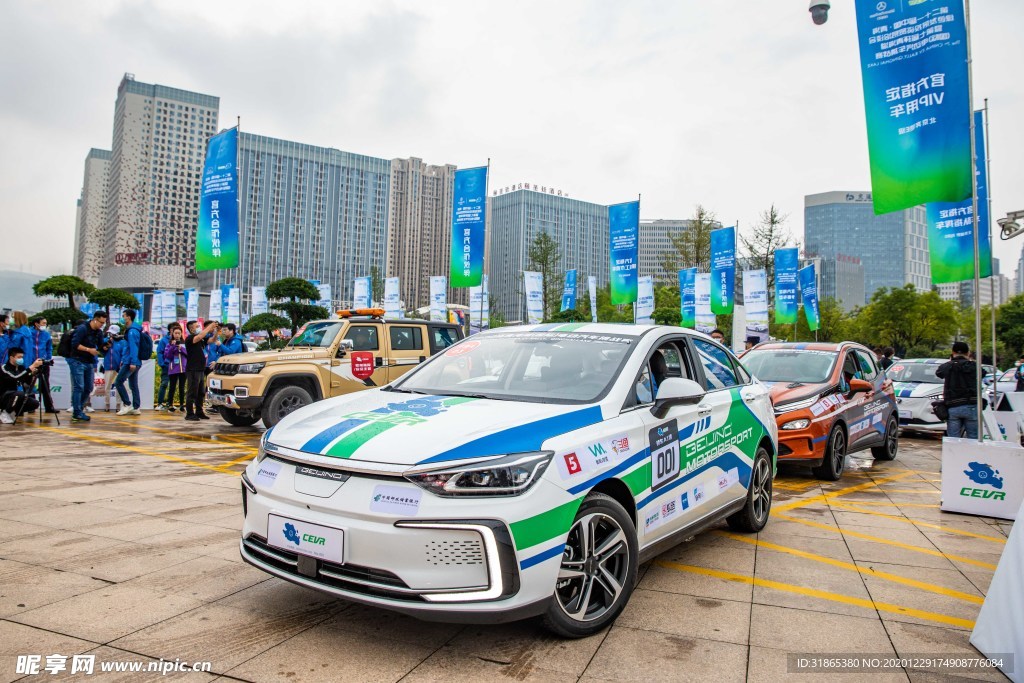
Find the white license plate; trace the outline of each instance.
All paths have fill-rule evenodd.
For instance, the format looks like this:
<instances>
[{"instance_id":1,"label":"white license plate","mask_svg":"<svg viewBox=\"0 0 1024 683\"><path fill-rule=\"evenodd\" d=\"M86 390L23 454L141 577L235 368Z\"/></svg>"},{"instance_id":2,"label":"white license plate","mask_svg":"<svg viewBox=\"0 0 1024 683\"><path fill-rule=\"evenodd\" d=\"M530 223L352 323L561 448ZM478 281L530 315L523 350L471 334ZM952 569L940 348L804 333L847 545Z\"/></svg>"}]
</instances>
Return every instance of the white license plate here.
<instances>
[{"instance_id":1,"label":"white license plate","mask_svg":"<svg viewBox=\"0 0 1024 683\"><path fill-rule=\"evenodd\" d=\"M207 381L209 382L208 386L212 389L221 389L222 387L221 379L211 378Z\"/></svg>"},{"instance_id":2,"label":"white license plate","mask_svg":"<svg viewBox=\"0 0 1024 683\"><path fill-rule=\"evenodd\" d=\"M899 419L904 420L908 420L912 418L912 410L904 410L900 409L899 412Z\"/></svg>"},{"instance_id":3,"label":"white license plate","mask_svg":"<svg viewBox=\"0 0 1024 683\"><path fill-rule=\"evenodd\" d=\"M285 550L337 563L343 563L343 546L344 534L343 530L270 514L268 525L268 541L271 546Z\"/></svg>"}]
</instances>

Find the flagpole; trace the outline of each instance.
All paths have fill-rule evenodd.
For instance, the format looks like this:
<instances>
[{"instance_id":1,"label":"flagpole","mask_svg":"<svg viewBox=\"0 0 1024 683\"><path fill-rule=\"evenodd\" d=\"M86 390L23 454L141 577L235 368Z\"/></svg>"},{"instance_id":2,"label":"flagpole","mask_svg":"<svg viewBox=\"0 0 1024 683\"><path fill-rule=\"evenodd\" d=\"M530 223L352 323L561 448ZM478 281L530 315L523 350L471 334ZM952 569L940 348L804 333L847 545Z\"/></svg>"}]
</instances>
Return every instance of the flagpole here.
<instances>
[{"instance_id":1,"label":"flagpole","mask_svg":"<svg viewBox=\"0 0 1024 683\"><path fill-rule=\"evenodd\" d=\"M988 98L984 98L984 135L986 166L986 174L985 185L987 196L988 209L987 213L989 233L990 257L990 281L991 303L990 307L991 319L991 335L993 347L992 360L992 366L996 375L993 379L993 394L992 409L994 410L998 402L998 371L996 337L996 318L995 311L996 307L995 288L995 259L992 247L994 243L991 226L992 222L992 194L991 167L989 135L989 121Z\"/></svg>"},{"instance_id":2,"label":"flagpole","mask_svg":"<svg viewBox=\"0 0 1024 683\"><path fill-rule=\"evenodd\" d=\"M976 400L977 438L978 443L983 443L982 386L981 348L982 322L980 300L980 259L977 188L977 166L976 131L973 103L973 68L971 44L970 0L964 0L968 75L968 85L970 128L970 137L972 193L972 209L974 264L975 354L977 360L975 378Z\"/></svg>"},{"instance_id":3,"label":"flagpole","mask_svg":"<svg viewBox=\"0 0 1024 683\"><path fill-rule=\"evenodd\" d=\"M642 193L638 193L638 197L637 201L638 205L638 221L636 237L637 269L636 275L637 287L639 283L639 256L638 258L639 250L639 209ZM634 324L637 324L637 313L639 298L639 290L638 292L637 299L633 302Z\"/></svg>"},{"instance_id":4,"label":"flagpole","mask_svg":"<svg viewBox=\"0 0 1024 683\"><path fill-rule=\"evenodd\" d=\"M480 299L478 328L480 332L484 332L483 323L484 298L487 294L483 279L487 276L482 272L480 286ZM489 186L491 174L490 169L491 160L488 156L487 163L487 170L485 182L485 206L490 198L490 193ZM484 210L485 231L484 246L486 247L488 231L488 217L490 212L489 207ZM484 258L486 262L486 248L485 250ZM481 270L488 270L484 268Z\"/></svg>"}]
</instances>

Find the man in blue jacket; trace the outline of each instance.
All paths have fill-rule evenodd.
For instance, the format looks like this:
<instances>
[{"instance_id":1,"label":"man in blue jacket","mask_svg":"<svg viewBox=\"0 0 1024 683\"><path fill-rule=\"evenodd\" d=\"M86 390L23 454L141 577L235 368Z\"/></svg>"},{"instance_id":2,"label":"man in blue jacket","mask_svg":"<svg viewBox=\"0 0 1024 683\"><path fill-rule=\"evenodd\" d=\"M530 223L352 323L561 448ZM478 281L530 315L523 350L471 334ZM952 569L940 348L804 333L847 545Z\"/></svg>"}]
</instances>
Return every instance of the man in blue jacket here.
<instances>
[{"instance_id":1,"label":"man in blue jacket","mask_svg":"<svg viewBox=\"0 0 1024 683\"><path fill-rule=\"evenodd\" d=\"M233 323L228 323L222 326L223 338L219 345L217 353L217 358L234 354L244 353L245 349L241 338L237 333L237 326Z\"/></svg>"},{"instance_id":2,"label":"man in blue jacket","mask_svg":"<svg viewBox=\"0 0 1024 683\"><path fill-rule=\"evenodd\" d=\"M8 349L11 345L11 338L12 336L8 329L8 314L0 314L0 365L6 363L7 359L7 353Z\"/></svg>"},{"instance_id":3,"label":"man in blue jacket","mask_svg":"<svg viewBox=\"0 0 1024 683\"><path fill-rule=\"evenodd\" d=\"M50 362L53 358L53 350L52 337L47 328L47 320L44 314L38 314L29 319L29 324L19 328L20 337L18 345L24 350L24 362L26 366L30 366L38 359L43 361L35 374L39 385L39 390L45 409L47 413L56 413L49 390Z\"/></svg>"},{"instance_id":4,"label":"man in blue jacket","mask_svg":"<svg viewBox=\"0 0 1024 683\"><path fill-rule=\"evenodd\" d=\"M166 393L169 385L169 362L165 357L164 352L171 338L174 329L180 328L180 323L174 322L168 326L166 335L162 336L156 345L156 362L161 371L161 378L158 390L157 405L157 409L161 411L166 411L171 407L165 404Z\"/></svg>"},{"instance_id":5,"label":"man in blue jacket","mask_svg":"<svg viewBox=\"0 0 1024 683\"><path fill-rule=\"evenodd\" d=\"M79 325L72 334L71 340L72 356L67 359L71 375L73 389L72 396L73 422L81 422L91 420L84 412L84 406L93 392L93 380L97 359L106 349L107 343L102 332L107 320L106 313L98 310L90 320Z\"/></svg>"},{"instance_id":6,"label":"man in blue jacket","mask_svg":"<svg viewBox=\"0 0 1024 683\"><path fill-rule=\"evenodd\" d=\"M141 393L139 388L138 373L141 365L140 354L140 347L143 330L141 325L136 322L136 311L129 309L123 311L122 318L124 335L127 346L126 352L122 358L114 386L124 407L116 414L120 416L131 415L141 415ZM131 399L124 387L126 380L131 391Z\"/></svg>"}]
</instances>

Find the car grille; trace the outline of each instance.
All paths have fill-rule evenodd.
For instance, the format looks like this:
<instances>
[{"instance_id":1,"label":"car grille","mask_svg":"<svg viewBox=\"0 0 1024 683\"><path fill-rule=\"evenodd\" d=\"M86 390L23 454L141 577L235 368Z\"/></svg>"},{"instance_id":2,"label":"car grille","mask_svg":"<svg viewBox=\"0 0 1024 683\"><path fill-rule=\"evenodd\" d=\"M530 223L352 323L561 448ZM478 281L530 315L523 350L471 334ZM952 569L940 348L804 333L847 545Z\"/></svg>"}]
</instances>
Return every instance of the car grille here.
<instances>
[{"instance_id":1,"label":"car grille","mask_svg":"<svg viewBox=\"0 0 1024 683\"><path fill-rule=\"evenodd\" d=\"M329 587L360 594L414 602L424 602L423 598L396 575L388 571L349 564L339 564L316 559L316 576L309 576L298 571L299 554L269 546L264 538L256 535L250 535L243 540L243 545L247 551L263 562L285 573Z\"/></svg>"},{"instance_id":2,"label":"car grille","mask_svg":"<svg viewBox=\"0 0 1024 683\"><path fill-rule=\"evenodd\" d=\"M224 376L233 376L237 374L239 365L231 363L222 363L218 362L215 366L215 373Z\"/></svg>"},{"instance_id":3,"label":"car grille","mask_svg":"<svg viewBox=\"0 0 1024 683\"><path fill-rule=\"evenodd\" d=\"M432 541L425 544L426 558L427 562L436 565L484 565L484 556L482 544L479 540L469 541L458 540L460 541Z\"/></svg>"}]
</instances>

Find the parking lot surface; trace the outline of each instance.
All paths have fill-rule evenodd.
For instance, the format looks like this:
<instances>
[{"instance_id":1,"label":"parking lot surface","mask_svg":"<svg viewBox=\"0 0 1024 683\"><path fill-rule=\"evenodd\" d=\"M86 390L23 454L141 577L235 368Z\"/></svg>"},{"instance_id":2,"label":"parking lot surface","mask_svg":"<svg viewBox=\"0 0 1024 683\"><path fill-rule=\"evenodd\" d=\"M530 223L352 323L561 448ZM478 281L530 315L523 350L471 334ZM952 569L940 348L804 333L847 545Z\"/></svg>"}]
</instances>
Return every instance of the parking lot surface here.
<instances>
[{"instance_id":1,"label":"parking lot surface","mask_svg":"<svg viewBox=\"0 0 1024 683\"><path fill-rule=\"evenodd\" d=\"M440 625L346 602L274 579L242 562L237 549L242 518L238 475L255 453L260 430L231 428L218 418L202 423L185 423L177 413L126 417L94 412L92 423L57 426L53 419L32 417L1 432L0 468L0 681L76 678L112 680L375 681L555 681L822 680L823 674L787 674L787 654L816 653L871 655L978 655L967 641L1010 528L1009 522L939 512L940 441L903 438L897 460L883 464L852 456L843 479L827 485L801 470L779 472L771 520L759 535L734 534L723 525L669 551L645 566L629 605L613 627L587 640L567 641L552 637L534 621L498 626ZM886 673L842 674L843 681L1006 679L997 671L953 675L904 669ZM206 673L101 673L101 663L210 663ZM18 674L18 655L66 656L67 671ZM69 675L73 655L94 654L95 673Z\"/></svg>"}]
</instances>

